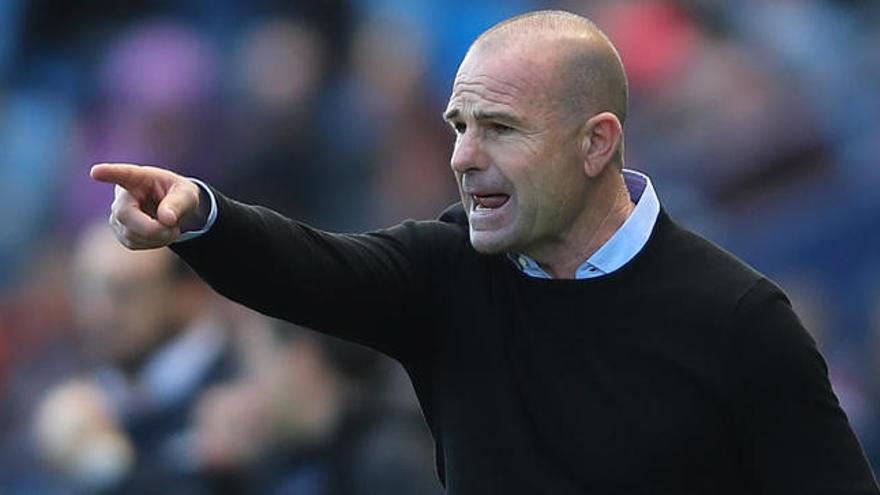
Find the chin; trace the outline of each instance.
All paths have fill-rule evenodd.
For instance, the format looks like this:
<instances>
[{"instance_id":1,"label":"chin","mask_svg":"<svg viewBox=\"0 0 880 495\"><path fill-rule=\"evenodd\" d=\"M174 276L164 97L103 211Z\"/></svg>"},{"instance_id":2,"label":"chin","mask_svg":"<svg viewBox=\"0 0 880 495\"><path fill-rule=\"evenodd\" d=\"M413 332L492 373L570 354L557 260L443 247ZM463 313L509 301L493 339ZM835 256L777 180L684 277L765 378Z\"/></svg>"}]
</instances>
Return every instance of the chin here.
<instances>
[{"instance_id":1,"label":"chin","mask_svg":"<svg viewBox=\"0 0 880 495\"><path fill-rule=\"evenodd\" d=\"M497 232L476 231L478 232L470 231L470 241L474 249L479 253L489 255L498 254L502 254L510 252L512 248L512 243L504 236Z\"/></svg>"}]
</instances>

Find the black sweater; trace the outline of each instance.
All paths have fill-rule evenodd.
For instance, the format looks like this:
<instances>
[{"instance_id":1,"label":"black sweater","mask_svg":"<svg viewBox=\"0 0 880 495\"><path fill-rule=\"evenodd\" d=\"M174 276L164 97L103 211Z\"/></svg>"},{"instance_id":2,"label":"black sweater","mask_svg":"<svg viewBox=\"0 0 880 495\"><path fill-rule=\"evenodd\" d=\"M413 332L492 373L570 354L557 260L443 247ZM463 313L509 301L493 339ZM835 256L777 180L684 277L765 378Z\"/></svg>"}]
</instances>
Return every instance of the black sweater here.
<instances>
[{"instance_id":1,"label":"black sweater","mask_svg":"<svg viewBox=\"0 0 880 495\"><path fill-rule=\"evenodd\" d=\"M765 278L719 248L672 222L662 210L646 247L631 262L612 274L587 280L548 280L526 277L504 257L477 254L468 242L466 218L460 207L449 209L439 221L407 222L387 230L361 235L332 234L319 231L260 207L242 205L216 192L220 214L207 235L171 247L221 294L264 313L371 346L399 360L410 375L437 447L438 473L450 494L677 494L878 494L871 471L829 384L825 363L780 290Z\"/></svg>"}]
</instances>

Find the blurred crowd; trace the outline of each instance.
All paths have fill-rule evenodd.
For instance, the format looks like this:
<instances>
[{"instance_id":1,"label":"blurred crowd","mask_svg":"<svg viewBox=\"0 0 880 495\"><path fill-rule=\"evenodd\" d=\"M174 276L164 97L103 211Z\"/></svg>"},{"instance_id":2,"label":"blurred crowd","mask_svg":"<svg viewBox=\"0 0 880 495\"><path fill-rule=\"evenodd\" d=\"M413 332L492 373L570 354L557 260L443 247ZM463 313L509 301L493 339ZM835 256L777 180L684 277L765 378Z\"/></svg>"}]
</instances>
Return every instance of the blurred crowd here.
<instances>
[{"instance_id":1,"label":"blurred crowd","mask_svg":"<svg viewBox=\"0 0 880 495\"><path fill-rule=\"evenodd\" d=\"M441 490L433 472L433 446L400 366L361 348L263 317L217 297L168 251L131 253L117 245L105 225L113 188L88 180L88 167L99 160L156 164L202 179L237 199L265 205L330 231L356 231L386 226L406 218L431 218L457 198L448 163L453 138L440 117L458 62L477 33L503 18L535 8L561 8L592 17L619 47L630 80L630 107L626 122L626 165L650 174L667 211L779 281L826 355L836 391L876 470L880 467L880 219L880 3L872 0L589 0L301 0L297 1L183 0L80 1L0 0L0 344L0 493L113 493L430 494Z\"/></svg>"}]
</instances>

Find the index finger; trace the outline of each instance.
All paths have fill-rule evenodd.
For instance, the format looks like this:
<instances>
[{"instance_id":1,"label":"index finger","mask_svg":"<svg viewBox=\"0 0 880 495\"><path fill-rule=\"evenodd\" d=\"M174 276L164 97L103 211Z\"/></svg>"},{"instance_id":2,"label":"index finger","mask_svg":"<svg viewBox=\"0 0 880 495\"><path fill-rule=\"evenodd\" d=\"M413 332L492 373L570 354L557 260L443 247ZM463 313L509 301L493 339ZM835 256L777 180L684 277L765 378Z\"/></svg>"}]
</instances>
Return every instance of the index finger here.
<instances>
[{"instance_id":1,"label":"index finger","mask_svg":"<svg viewBox=\"0 0 880 495\"><path fill-rule=\"evenodd\" d=\"M90 170L90 177L95 180L102 182L116 184L130 190L135 189L149 180L148 173L143 166L123 163L101 163L93 166Z\"/></svg>"}]
</instances>

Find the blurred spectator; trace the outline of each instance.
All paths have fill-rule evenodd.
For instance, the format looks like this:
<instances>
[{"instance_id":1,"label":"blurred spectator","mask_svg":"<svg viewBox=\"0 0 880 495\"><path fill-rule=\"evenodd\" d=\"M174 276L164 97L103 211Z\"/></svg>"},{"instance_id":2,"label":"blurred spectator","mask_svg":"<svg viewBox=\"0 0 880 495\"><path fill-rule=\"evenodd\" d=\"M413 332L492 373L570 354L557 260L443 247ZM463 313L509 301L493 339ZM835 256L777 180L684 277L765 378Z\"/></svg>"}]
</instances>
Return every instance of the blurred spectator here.
<instances>
[{"instance_id":1,"label":"blurred spectator","mask_svg":"<svg viewBox=\"0 0 880 495\"><path fill-rule=\"evenodd\" d=\"M120 427L120 421L107 396L92 380L71 380L51 390L40 405L35 418L37 442L42 456L54 467L58 468L64 476L70 479L77 491L88 493L103 493L118 485L132 469L135 459L135 454L130 440Z\"/></svg>"},{"instance_id":2,"label":"blurred spectator","mask_svg":"<svg viewBox=\"0 0 880 495\"><path fill-rule=\"evenodd\" d=\"M83 334L84 354L93 365L93 372L48 390L36 414L35 432L39 451L77 487L92 491L130 493L189 493L186 481L193 472L190 420L200 393L208 387L235 376L235 357L225 334L224 323L213 316L210 290L169 251L132 252L119 245L103 223L87 230L75 253L75 319Z\"/></svg>"},{"instance_id":3,"label":"blurred spectator","mask_svg":"<svg viewBox=\"0 0 880 495\"><path fill-rule=\"evenodd\" d=\"M199 405L196 435L199 459L220 493L287 493L301 495L397 495L443 493L432 467L432 448L422 433L424 425L412 410L399 409L383 401L381 361L375 353L357 346L277 322L275 342L263 349L262 364L248 380L213 388Z\"/></svg>"},{"instance_id":4,"label":"blurred spectator","mask_svg":"<svg viewBox=\"0 0 880 495\"><path fill-rule=\"evenodd\" d=\"M229 107L233 114L232 130L231 168L224 173L216 174L223 188L243 201L264 202L268 206L301 218L320 213L323 196L333 196L333 188L317 186L327 167L317 121L321 108L322 86L327 73L326 44L322 34L312 26L295 20L273 19L250 26L238 39L233 61L235 69L235 93L239 99ZM351 183L355 177L341 177Z\"/></svg>"},{"instance_id":5,"label":"blurred spectator","mask_svg":"<svg viewBox=\"0 0 880 495\"><path fill-rule=\"evenodd\" d=\"M333 100L327 103L326 118L322 119L322 131L335 139L328 147L333 150L332 160L324 165L337 167L339 178L351 182L355 187L345 195L330 195L335 216L366 215L353 227L362 229L386 226L407 217L431 219L457 198L448 163L448 144L451 133L440 117L444 103L435 100L425 80L429 62L426 44L422 34L403 17L366 18L355 30L352 42L351 70L335 91ZM351 201L363 204L361 208L352 207ZM323 186L322 191L334 190Z\"/></svg>"}]
</instances>

